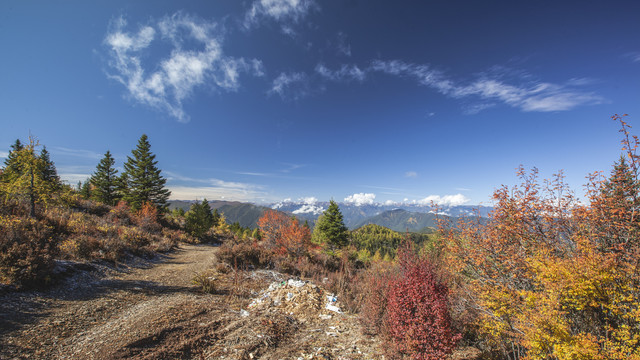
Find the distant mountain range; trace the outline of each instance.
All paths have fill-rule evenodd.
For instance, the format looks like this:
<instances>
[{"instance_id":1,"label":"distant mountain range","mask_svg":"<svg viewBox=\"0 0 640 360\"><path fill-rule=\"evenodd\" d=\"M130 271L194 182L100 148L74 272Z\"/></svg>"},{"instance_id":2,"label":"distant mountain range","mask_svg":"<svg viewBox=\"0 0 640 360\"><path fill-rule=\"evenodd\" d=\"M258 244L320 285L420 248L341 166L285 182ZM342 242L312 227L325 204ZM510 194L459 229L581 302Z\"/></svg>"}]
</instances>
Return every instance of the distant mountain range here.
<instances>
[{"instance_id":1,"label":"distant mountain range","mask_svg":"<svg viewBox=\"0 0 640 360\"><path fill-rule=\"evenodd\" d=\"M436 216L455 218L473 216L487 217L493 208L480 206L451 206L437 208L438 214L435 213L435 209L430 206L414 204L396 204L392 205L376 204L357 205L349 203L338 203L344 218L345 225L351 229L356 229L367 224L376 224L400 232L408 231L413 232L430 232L436 225ZM237 222L244 227L257 228L257 221L267 209L274 209L297 217L302 221L307 220L312 227L319 215L328 208L329 202L296 202L290 201L271 204L263 206L248 203L224 201L210 201L210 207L223 213L230 223ZM171 210L178 207L188 211L193 201L170 201L169 208Z\"/></svg>"}]
</instances>

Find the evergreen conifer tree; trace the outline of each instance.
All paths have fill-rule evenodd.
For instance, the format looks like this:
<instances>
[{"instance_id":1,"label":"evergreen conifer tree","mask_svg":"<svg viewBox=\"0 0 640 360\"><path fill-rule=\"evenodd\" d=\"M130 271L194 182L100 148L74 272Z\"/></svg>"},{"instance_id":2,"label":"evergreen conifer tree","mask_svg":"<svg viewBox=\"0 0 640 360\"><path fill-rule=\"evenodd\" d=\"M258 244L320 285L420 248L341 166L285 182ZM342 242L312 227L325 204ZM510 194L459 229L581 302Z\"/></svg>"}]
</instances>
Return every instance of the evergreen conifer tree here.
<instances>
[{"instance_id":1,"label":"evergreen conifer tree","mask_svg":"<svg viewBox=\"0 0 640 360\"><path fill-rule=\"evenodd\" d=\"M212 214L213 218L214 227L215 225L216 227L220 220L220 215L218 211L218 209L214 209Z\"/></svg>"},{"instance_id":2,"label":"evergreen conifer tree","mask_svg":"<svg viewBox=\"0 0 640 360\"><path fill-rule=\"evenodd\" d=\"M318 244L326 244L333 249L342 247L348 245L348 229L344 224L343 217L336 202L331 200L328 208L318 219L313 232L312 241Z\"/></svg>"},{"instance_id":3,"label":"evergreen conifer tree","mask_svg":"<svg viewBox=\"0 0 640 360\"><path fill-rule=\"evenodd\" d=\"M163 211L166 210L167 202L171 192L165 188L166 179L160 175L161 171L157 166L157 161L155 161L155 154L150 153L150 145L147 135L143 134L139 140L137 147L132 152L132 156L128 157L127 161L124 165L124 171L121 177L121 191L124 192L123 199L128 202L132 210L139 210L144 202L149 202Z\"/></svg>"},{"instance_id":4,"label":"evergreen conifer tree","mask_svg":"<svg viewBox=\"0 0 640 360\"><path fill-rule=\"evenodd\" d=\"M185 212L184 209L180 208L175 208L172 212L172 214L174 217L181 218L185 216Z\"/></svg>"},{"instance_id":5,"label":"evergreen conifer tree","mask_svg":"<svg viewBox=\"0 0 640 360\"><path fill-rule=\"evenodd\" d=\"M5 166L4 173L11 173L9 172L19 173L19 163L17 159L19 153L24 147L19 139L16 139L15 143L11 147L11 149L5 161Z\"/></svg>"},{"instance_id":6,"label":"evergreen conifer tree","mask_svg":"<svg viewBox=\"0 0 640 360\"><path fill-rule=\"evenodd\" d=\"M185 228L190 234L196 237L202 237L214 224L214 219L209 202L204 198L201 203L197 203L193 204L185 216Z\"/></svg>"},{"instance_id":7,"label":"evergreen conifer tree","mask_svg":"<svg viewBox=\"0 0 640 360\"><path fill-rule=\"evenodd\" d=\"M51 184L51 188L55 190L60 188L61 183L54 164L51 160L48 152L45 146L43 146L39 157L42 162L42 176L43 180Z\"/></svg>"},{"instance_id":8,"label":"evergreen conifer tree","mask_svg":"<svg viewBox=\"0 0 640 360\"><path fill-rule=\"evenodd\" d=\"M85 199L90 199L92 191L91 190L91 184L89 178L82 183L82 186L80 190L80 196Z\"/></svg>"},{"instance_id":9,"label":"evergreen conifer tree","mask_svg":"<svg viewBox=\"0 0 640 360\"><path fill-rule=\"evenodd\" d=\"M97 166L95 172L90 179L90 181L94 188L92 194L92 198L105 204L113 206L118 202L119 198L117 190L118 185L117 170L113 167L116 162L108 150Z\"/></svg>"}]
</instances>

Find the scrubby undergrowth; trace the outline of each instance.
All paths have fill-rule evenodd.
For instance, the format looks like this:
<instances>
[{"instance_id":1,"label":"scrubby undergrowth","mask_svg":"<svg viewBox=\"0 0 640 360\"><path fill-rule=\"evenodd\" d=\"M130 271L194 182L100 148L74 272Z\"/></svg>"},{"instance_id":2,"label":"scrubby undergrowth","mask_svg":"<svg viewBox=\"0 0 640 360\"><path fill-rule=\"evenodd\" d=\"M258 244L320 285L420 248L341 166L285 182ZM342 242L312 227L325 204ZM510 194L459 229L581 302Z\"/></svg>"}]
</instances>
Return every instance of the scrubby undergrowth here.
<instances>
[{"instance_id":1,"label":"scrubby undergrowth","mask_svg":"<svg viewBox=\"0 0 640 360\"><path fill-rule=\"evenodd\" d=\"M156 253L171 251L179 242L196 243L197 239L183 232L168 219L158 214L157 210L149 205L136 212L132 212L124 202L113 207L89 200L84 200L77 196L70 196L64 204L36 207L36 217L30 217L26 206L18 202L7 202L0 209L0 283L16 287L29 287L45 285L51 282L51 274L55 259L82 261L104 260L111 262L119 262L129 256L151 256Z\"/></svg>"}]
</instances>

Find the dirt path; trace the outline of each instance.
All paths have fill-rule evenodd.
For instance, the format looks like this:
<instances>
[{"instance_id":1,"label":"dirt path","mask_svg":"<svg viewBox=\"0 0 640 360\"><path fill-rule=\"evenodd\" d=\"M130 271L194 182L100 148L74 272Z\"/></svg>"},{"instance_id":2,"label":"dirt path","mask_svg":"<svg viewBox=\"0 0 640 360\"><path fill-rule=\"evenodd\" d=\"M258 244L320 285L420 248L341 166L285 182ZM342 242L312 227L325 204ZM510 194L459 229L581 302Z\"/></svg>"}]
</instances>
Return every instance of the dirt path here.
<instances>
[{"instance_id":1,"label":"dirt path","mask_svg":"<svg viewBox=\"0 0 640 360\"><path fill-rule=\"evenodd\" d=\"M190 322L219 305L215 296L199 292L191 282L195 274L211 267L215 261L216 247L208 245L182 245L179 249L161 259L116 271L102 268L80 276L74 276L64 284L46 292L38 293L20 293L5 295L0 298L0 359L28 358L75 359L122 358L141 355L144 351L134 351L142 346L149 346L185 329ZM142 345L147 337L152 340ZM188 353L192 349L186 349L183 353Z\"/></svg>"}]
</instances>

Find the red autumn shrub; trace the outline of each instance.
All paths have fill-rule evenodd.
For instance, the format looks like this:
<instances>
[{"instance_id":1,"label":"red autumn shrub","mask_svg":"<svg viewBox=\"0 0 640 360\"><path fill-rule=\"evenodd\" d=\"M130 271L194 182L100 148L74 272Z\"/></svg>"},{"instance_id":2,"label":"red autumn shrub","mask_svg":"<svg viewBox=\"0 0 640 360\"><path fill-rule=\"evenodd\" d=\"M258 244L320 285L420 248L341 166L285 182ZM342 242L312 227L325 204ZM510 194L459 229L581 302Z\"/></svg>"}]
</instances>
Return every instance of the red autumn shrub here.
<instances>
[{"instance_id":1,"label":"red autumn shrub","mask_svg":"<svg viewBox=\"0 0 640 360\"><path fill-rule=\"evenodd\" d=\"M142 230L153 233L158 233L162 230L162 226L158 222L159 215L156 207L152 203L148 202L144 202L140 210L136 211L134 218L135 222Z\"/></svg>"},{"instance_id":2,"label":"red autumn shrub","mask_svg":"<svg viewBox=\"0 0 640 360\"><path fill-rule=\"evenodd\" d=\"M392 356L424 360L437 360L447 358L452 352L461 336L454 333L448 306L448 287L438 278L436 270L429 260L416 256L411 243L405 242L399 251L399 263L400 269L398 276L391 278L388 289L385 328Z\"/></svg>"}]
</instances>

